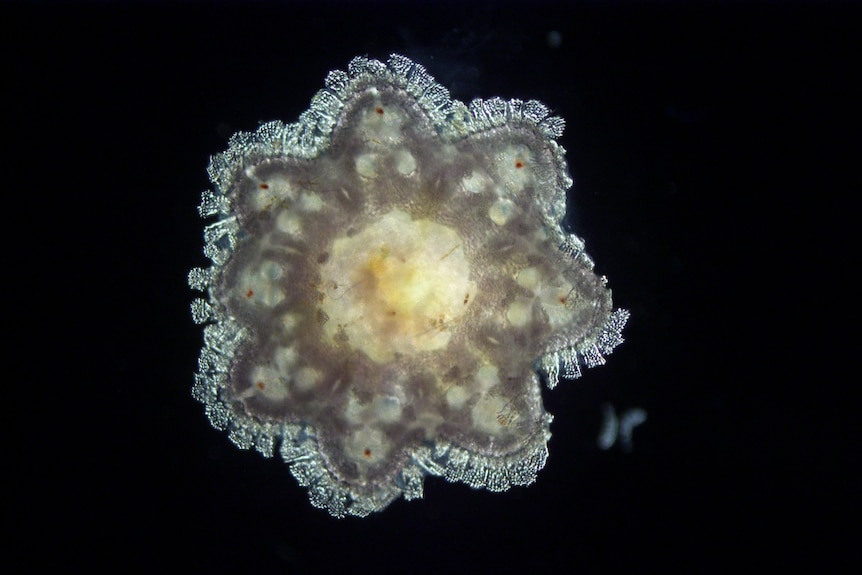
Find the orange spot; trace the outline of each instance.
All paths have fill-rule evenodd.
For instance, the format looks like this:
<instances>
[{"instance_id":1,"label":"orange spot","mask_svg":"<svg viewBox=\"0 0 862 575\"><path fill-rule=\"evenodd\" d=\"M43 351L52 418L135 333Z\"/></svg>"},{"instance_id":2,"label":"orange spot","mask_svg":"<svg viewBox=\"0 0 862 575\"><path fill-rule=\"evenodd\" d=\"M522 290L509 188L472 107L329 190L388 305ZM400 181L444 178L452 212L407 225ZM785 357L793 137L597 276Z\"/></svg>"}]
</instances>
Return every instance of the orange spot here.
<instances>
[{"instance_id":1,"label":"orange spot","mask_svg":"<svg viewBox=\"0 0 862 575\"><path fill-rule=\"evenodd\" d=\"M518 169L520 169L524 167L524 165L525 165L523 161L519 159L518 158L515 162L515 167Z\"/></svg>"},{"instance_id":2,"label":"orange spot","mask_svg":"<svg viewBox=\"0 0 862 575\"><path fill-rule=\"evenodd\" d=\"M377 106L375 110L375 111L378 115L382 115L384 114L384 110L381 106Z\"/></svg>"},{"instance_id":3,"label":"orange spot","mask_svg":"<svg viewBox=\"0 0 862 575\"><path fill-rule=\"evenodd\" d=\"M561 304L566 304L567 301L567 297L565 296L561 296L560 295L559 300Z\"/></svg>"},{"instance_id":4,"label":"orange spot","mask_svg":"<svg viewBox=\"0 0 862 575\"><path fill-rule=\"evenodd\" d=\"M366 458L370 458L372 453L370 449L369 448L365 448L363 452L363 454Z\"/></svg>"},{"instance_id":5,"label":"orange spot","mask_svg":"<svg viewBox=\"0 0 862 575\"><path fill-rule=\"evenodd\" d=\"M259 184L259 188L263 190L269 189L269 185L267 183L263 183L263 182Z\"/></svg>"},{"instance_id":6,"label":"orange spot","mask_svg":"<svg viewBox=\"0 0 862 575\"><path fill-rule=\"evenodd\" d=\"M265 383L261 381L259 381L256 383L256 387L261 390L264 390L265 386Z\"/></svg>"},{"instance_id":7,"label":"orange spot","mask_svg":"<svg viewBox=\"0 0 862 575\"><path fill-rule=\"evenodd\" d=\"M249 289L246 293L246 297L249 298L250 298L254 295L254 291L251 289Z\"/></svg>"}]
</instances>

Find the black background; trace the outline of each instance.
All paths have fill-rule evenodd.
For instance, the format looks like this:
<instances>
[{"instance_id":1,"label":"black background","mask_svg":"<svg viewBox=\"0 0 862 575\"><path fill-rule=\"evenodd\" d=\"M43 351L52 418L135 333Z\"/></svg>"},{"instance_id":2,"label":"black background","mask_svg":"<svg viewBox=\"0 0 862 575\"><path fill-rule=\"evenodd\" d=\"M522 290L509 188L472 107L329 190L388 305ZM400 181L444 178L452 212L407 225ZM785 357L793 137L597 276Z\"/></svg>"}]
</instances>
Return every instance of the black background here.
<instances>
[{"instance_id":1,"label":"black background","mask_svg":"<svg viewBox=\"0 0 862 575\"><path fill-rule=\"evenodd\" d=\"M852 534L839 526L858 512L856 423L850 391L858 375L828 369L841 357L852 359L853 300L842 293L859 261L852 238L859 191L860 9L846 3L649 2L401 4L378 2L5 4L0 11L3 57L7 288L7 494L3 517L12 561L25 571L44 565L221 573L427 572L516 573L561 568L577 573L614 573L641 569L686 573L818 565L848 550ZM203 335L190 319L186 272L205 264L197 207L209 156L225 148L228 135L270 119L296 120L331 69L343 69L356 54L384 59L394 51L420 62L459 100L496 96L540 99L568 122L563 138L573 178L571 225L610 282L616 303L633 313L622 344L602 367L542 395L554 420L549 461L535 485L495 495L431 477L420 502L398 501L370 518L337 520L312 507L282 462L235 449L223 434L211 428L189 392ZM632 453L595 448L602 403L647 408L650 420L636 430Z\"/></svg>"}]
</instances>

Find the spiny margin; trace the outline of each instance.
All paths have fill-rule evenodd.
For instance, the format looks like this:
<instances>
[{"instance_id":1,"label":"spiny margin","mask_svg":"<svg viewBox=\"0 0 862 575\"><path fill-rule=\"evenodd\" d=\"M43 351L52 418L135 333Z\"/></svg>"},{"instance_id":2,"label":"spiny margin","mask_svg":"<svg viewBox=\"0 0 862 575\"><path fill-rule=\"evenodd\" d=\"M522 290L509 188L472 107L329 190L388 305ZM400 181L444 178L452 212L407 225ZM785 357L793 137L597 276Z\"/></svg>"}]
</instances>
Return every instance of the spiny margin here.
<instances>
[{"instance_id":1,"label":"spiny margin","mask_svg":"<svg viewBox=\"0 0 862 575\"><path fill-rule=\"evenodd\" d=\"M549 343L544 354L536 361L536 369L546 376L546 385L552 390L562 379L572 380L581 377L582 371L581 366L589 368L606 363L605 357L624 341L622 331L630 316L629 312L624 309L615 309L599 327L585 337L576 345L570 345L564 338L562 342L556 339Z\"/></svg>"}]
</instances>

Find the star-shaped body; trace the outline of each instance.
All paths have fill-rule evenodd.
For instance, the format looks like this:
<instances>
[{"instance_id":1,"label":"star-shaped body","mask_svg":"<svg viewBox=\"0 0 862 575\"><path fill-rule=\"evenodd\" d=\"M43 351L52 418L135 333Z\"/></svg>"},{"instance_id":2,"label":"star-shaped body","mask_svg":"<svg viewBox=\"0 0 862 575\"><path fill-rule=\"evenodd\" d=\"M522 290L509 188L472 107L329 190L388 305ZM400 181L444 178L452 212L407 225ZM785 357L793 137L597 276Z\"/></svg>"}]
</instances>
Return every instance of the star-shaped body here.
<instances>
[{"instance_id":1,"label":"star-shaped body","mask_svg":"<svg viewBox=\"0 0 862 575\"><path fill-rule=\"evenodd\" d=\"M363 515L385 508L397 496L421 497L424 475L432 474L497 491L533 482L546 461L551 417L543 408L539 382L579 377L581 366L597 365L619 343L628 312L613 309L605 278L597 276L579 238L564 233L558 224L565 214L565 191L571 186L559 138L564 123L536 101L476 100L467 106L453 99L420 65L395 54L386 62L355 58L346 72L332 72L297 124L267 123L253 134L236 134L226 152L212 159L210 173L215 189L205 193L200 213L219 218L205 229L206 250L213 267L193 270L189 282L209 296L193 304L194 319L207 325L195 391L216 428L227 429L236 444L271 456L278 449L315 504L336 516Z\"/></svg>"}]
</instances>

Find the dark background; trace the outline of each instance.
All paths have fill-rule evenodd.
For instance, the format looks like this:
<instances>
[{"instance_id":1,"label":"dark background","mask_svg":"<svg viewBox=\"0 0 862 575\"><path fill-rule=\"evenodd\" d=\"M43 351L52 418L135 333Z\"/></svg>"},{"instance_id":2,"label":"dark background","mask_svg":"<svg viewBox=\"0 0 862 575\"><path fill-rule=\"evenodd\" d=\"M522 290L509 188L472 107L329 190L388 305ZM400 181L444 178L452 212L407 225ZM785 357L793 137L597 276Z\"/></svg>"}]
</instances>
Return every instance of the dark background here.
<instances>
[{"instance_id":1,"label":"dark background","mask_svg":"<svg viewBox=\"0 0 862 575\"><path fill-rule=\"evenodd\" d=\"M4 105L7 290L7 490L3 518L11 564L26 572L42 566L185 571L195 573L427 572L516 573L566 569L576 573L661 572L702 573L754 568L817 567L848 552L852 534L838 526L858 513L856 421L851 395L859 375L830 369L841 357L852 358L854 300L842 293L858 263L853 237L859 191L860 8L849 3L711 2L334 3L272 1L243 3L11 3L0 8ZM420 62L459 100L496 96L540 99L568 122L563 139L573 177L571 224L609 281L617 304L633 312L623 343L602 367L543 396L554 420L549 461L535 485L496 495L430 477L423 501L396 503L370 518L336 520L311 506L283 463L233 448L225 434L211 428L189 392L203 335L190 319L186 273L205 264L197 207L210 155L225 149L228 135L270 119L296 120L331 69L343 69L356 54L384 59L394 51ZM650 420L636 430L632 452L598 450L595 442L603 403L646 408Z\"/></svg>"}]
</instances>

